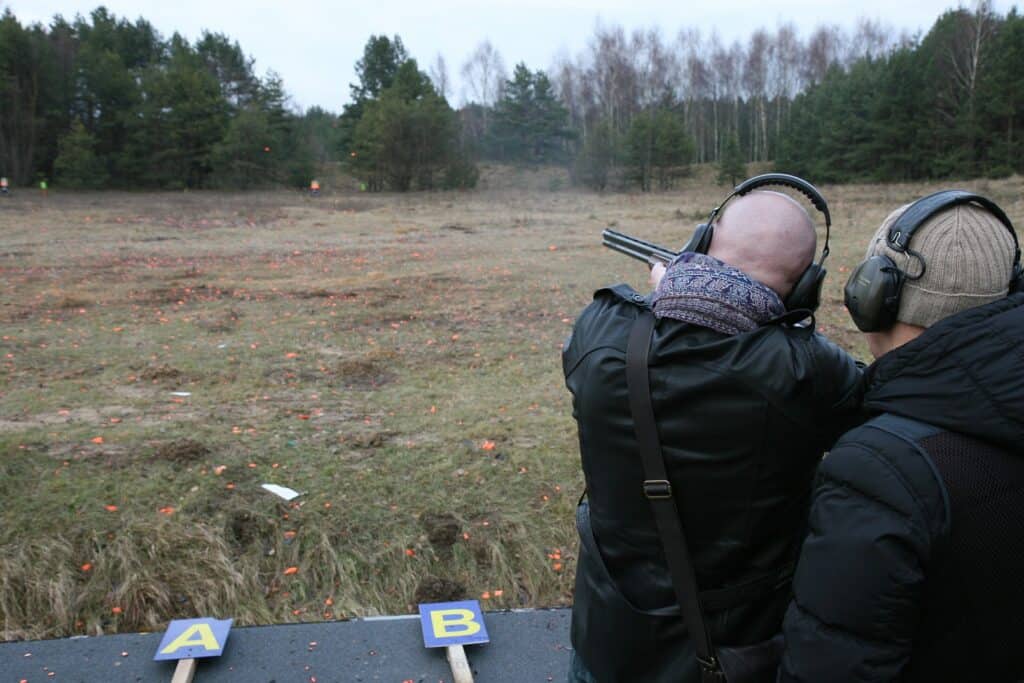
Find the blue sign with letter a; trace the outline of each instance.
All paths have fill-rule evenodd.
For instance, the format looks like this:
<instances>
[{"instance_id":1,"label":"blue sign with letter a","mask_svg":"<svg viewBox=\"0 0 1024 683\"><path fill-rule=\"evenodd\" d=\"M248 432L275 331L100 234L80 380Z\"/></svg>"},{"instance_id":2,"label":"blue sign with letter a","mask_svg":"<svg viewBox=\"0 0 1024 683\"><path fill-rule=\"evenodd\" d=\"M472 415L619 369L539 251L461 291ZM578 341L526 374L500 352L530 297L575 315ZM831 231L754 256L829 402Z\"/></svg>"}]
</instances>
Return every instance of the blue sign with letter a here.
<instances>
[{"instance_id":1,"label":"blue sign with letter a","mask_svg":"<svg viewBox=\"0 0 1024 683\"><path fill-rule=\"evenodd\" d=\"M420 604L419 609L425 646L429 648L483 643L490 642L484 623L478 600L452 602Z\"/></svg>"},{"instance_id":2,"label":"blue sign with letter a","mask_svg":"<svg viewBox=\"0 0 1024 683\"><path fill-rule=\"evenodd\" d=\"M154 657L154 661L189 659L220 656L226 643L233 620L218 620L206 618L198 619L174 620L169 625Z\"/></svg>"}]
</instances>

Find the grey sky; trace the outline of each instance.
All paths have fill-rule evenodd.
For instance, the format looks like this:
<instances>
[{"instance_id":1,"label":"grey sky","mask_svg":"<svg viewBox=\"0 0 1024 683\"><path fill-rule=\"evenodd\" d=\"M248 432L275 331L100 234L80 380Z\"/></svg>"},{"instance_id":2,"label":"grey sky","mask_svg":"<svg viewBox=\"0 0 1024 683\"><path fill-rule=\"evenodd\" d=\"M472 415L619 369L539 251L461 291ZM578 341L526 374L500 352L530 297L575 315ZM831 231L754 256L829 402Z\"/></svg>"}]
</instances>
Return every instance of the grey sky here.
<instances>
[{"instance_id":1,"label":"grey sky","mask_svg":"<svg viewBox=\"0 0 1024 683\"><path fill-rule=\"evenodd\" d=\"M408 50L425 71L439 52L445 59L455 88L453 104L463 101L458 74L461 65L481 40L489 39L502 56L508 69L521 60L533 69L548 68L558 53L575 55L585 47L597 22L631 29L657 27L665 38L674 38L681 28L693 26L706 35L715 30L725 40L744 39L754 30L793 21L803 36L822 23L852 28L859 17L877 20L898 30L926 31L943 10L959 5L956 0L864 0L840 3L829 0L775 0L766 3L749 0L686 1L682 0L379 0L359 1L298 0L270 2L266 0L108 0L104 3L115 15L133 20L141 16L151 22L165 37L177 31L194 41L204 29L227 34L255 59L258 75L271 68L280 74L295 103L304 108L315 104L338 112L348 99L348 84L355 79L353 66L370 34L400 35ZM89 12L100 3L80 0L0 0L0 8L10 7L22 23L47 22L58 12L69 19ZM1002 14L1015 3L997 0L992 5Z\"/></svg>"}]
</instances>

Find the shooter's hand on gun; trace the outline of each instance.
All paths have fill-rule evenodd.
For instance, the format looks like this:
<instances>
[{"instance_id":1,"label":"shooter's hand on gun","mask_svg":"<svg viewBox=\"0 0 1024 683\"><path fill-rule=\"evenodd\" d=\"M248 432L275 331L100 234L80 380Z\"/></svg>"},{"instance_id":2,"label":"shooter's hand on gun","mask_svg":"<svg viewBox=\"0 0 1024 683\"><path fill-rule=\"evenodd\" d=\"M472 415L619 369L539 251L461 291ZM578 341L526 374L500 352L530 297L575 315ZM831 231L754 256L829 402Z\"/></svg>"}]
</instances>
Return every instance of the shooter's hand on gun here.
<instances>
[{"instance_id":1,"label":"shooter's hand on gun","mask_svg":"<svg viewBox=\"0 0 1024 683\"><path fill-rule=\"evenodd\" d=\"M651 267L649 274L649 283L652 289L657 289L657 288L667 269L667 267L665 263L661 261L655 261Z\"/></svg>"},{"instance_id":2,"label":"shooter's hand on gun","mask_svg":"<svg viewBox=\"0 0 1024 683\"><path fill-rule=\"evenodd\" d=\"M615 230L607 229L602 232L602 244L607 247L636 259L641 260L648 264L651 270L649 280L652 288L656 288L664 275L667 265L676 257L677 253L656 244L635 238Z\"/></svg>"}]
</instances>

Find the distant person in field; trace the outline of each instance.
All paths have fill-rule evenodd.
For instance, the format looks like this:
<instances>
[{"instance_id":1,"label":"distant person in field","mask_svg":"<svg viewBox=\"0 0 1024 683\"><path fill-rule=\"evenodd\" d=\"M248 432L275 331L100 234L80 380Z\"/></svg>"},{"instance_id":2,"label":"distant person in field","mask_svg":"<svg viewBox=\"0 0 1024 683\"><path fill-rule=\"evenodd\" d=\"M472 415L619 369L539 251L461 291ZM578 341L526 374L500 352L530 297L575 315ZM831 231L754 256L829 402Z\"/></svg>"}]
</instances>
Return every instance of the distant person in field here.
<instances>
[{"instance_id":1,"label":"distant person in field","mask_svg":"<svg viewBox=\"0 0 1024 683\"><path fill-rule=\"evenodd\" d=\"M318 180L315 179L311 181L310 188L310 192L311 196L318 196L320 192L320 184Z\"/></svg>"},{"instance_id":2,"label":"distant person in field","mask_svg":"<svg viewBox=\"0 0 1024 683\"><path fill-rule=\"evenodd\" d=\"M42 196L46 198L48 194L48 184L45 179L41 179L39 185Z\"/></svg>"},{"instance_id":3,"label":"distant person in field","mask_svg":"<svg viewBox=\"0 0 1024 683\"><path fill-rule=\"evenodd\" d=\"M866 370L865 412L875 417L843 436L824 460L816 483L807 538L802 549L784 629L786 646L779 679L785 683L982 681L994 683L1024 681L1024 294L1017 292L1020 254L1012 224L999 207L976 195L955 191L935 194L890 213L870 242L863 263L854 270L846 287L846 303L877 361Z\"/></svg>"},{"instance_id":4,"label":"distant person in field","mask_svg":"<svg viewBox=\"0 0 1024 683\"><path fill-rule=\"evenodd\" d=\"M2 176L4 177L0 177L0 194L8 195L9 191L9 182L7 176Z\"/></svg>"},{"instance_id":5,"label":"distant person in field","mask_svg":"<svg viewBox=\"0 0 1024 683\"><path fill-rule=\"evenodd\" d=\"M654 516L631 409L626 374L626 349L638 319L652 309L656 325L648 348L650 392L664 463L694 566L703 609L714 646L738 646L764 641L778 633L790 597L789 586L805 524L813 474L824 452L857 419L860 369L852 358L808 326L793 325L811 314L799 303L787 317L787 299L808 271L816 251L815 225L803 207L784 193L753 191L727 199L723 210L712 213L704 246L692 244L670 264L652 268L653 292L645 296L622 284L597 290L592 303L581 313L563 350L563 367L577 425L587 496L576 512L580 541L571 631L574 650L569 678L572 683L690 683L702 680L695 649L682 618Z\"/></svg>"}]
</instances>

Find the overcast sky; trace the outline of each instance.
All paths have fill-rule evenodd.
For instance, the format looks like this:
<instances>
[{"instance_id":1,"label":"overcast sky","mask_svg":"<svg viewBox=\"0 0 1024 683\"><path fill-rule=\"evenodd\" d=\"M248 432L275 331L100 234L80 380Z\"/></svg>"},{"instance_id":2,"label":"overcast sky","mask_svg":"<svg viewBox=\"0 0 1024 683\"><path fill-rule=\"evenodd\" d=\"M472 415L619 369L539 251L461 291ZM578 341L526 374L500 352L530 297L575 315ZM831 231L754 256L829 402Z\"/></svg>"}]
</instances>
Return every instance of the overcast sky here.
<instances>
[{"instance_id":1,"label":"overcast sky","mask_svg":"<svg viewBox=\"0 0 1024 683\"><path fill-rule=\"evenodd\" d=\"M374 0L276 0L110 0L104 3L117 17L148 19L166 38L176 31L195 41L204 29L229 35L254 59L258 76L272 68L281 75L294 103L304 109L315 104L337 112L348 99L348 84L355 79L354 67L370 34L398 35L424 71L440 53L445 58L455 90L450 98L455 105L463 100L457 72L479 42L488 38L502 55L508 70L522 60L532 69L548 69L557 54L577 55L586 45L598 22L632 29L658 27L665 38L673 39L681 28L692 25L706 34L716 31L726 42L745 38L758 27L773 29L781 23L793 22L804 37L819 24L834 24L851 29L860 16L912 33L927 30L942 11L965 3L954 0L860 0L855 2L826 0L778 0L757 2L748 0ZM10 8L22 23L47 22L58 12L70 20L77 14L87 14L100 3L79 0L0 0L0 8ZM1004 14L1016 3L994 0L995 10Z\"/></svg>"}]
</instances>

